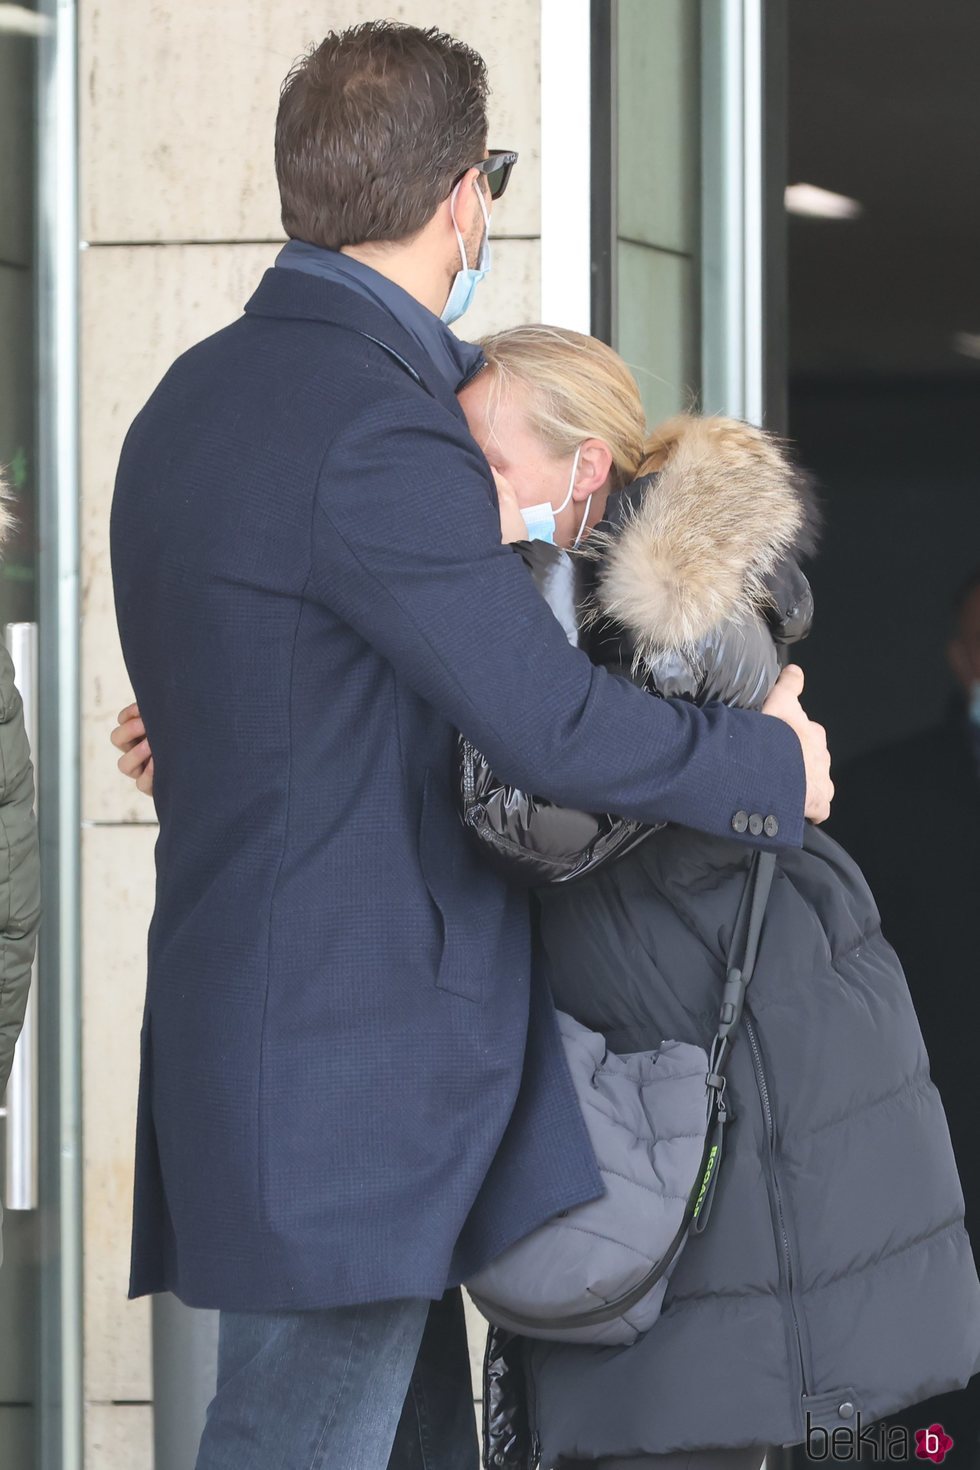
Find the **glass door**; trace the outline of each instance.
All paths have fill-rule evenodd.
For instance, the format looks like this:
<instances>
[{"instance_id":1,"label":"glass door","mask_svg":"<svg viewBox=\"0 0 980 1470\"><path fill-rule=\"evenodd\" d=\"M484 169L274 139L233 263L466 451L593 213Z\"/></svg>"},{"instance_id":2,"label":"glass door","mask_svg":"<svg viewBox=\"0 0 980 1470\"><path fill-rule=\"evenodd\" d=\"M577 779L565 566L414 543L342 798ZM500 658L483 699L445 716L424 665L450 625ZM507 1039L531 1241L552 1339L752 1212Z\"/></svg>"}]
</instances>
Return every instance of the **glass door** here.
<instances>
[{"instance_id":1,"label":"glass door","mask_svg":"<svg viewBox=\"0 0 980 1470\"><path fill-rule=\"evenodd\" d=\"M74 423L77 244L75 189L74 5L71 0L22 0L0 6L0 466L7 484L12 520L0 558L0 629L13 658L37 773L44 917L28 1012L0 1116L0 1199L4 1205L4 1259L0 1271L0 1465L11 1470L76 1470L81 1465L78 1241L77 914L77 582L76 436Z\"/></svg>"}]
</instances>

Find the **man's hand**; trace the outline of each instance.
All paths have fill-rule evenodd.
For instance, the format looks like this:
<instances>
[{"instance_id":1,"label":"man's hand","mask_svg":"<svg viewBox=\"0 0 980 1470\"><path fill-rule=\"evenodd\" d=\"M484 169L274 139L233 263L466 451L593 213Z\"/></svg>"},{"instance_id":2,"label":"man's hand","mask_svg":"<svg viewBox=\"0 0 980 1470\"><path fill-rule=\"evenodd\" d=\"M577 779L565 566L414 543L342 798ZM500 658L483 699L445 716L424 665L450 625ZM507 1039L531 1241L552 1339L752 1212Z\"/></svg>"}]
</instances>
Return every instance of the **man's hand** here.
<instances>
[{"instance_id":1,"label":"man's hand","mask_svg":"<svg viewBox=\"0 0 980 1470\"><path fill-rule=\"evenodd\" d=\"M146 795L152 795L153 787L154 763L144 724L141 718L138 706L134 703L120 712L117 724L110 734L111 744L123 752L117 764L122 774L134 780L139 791Z\"/></svg>"},{"instance_id":2,"label":"man's hand","mask_svg":"<svg viewBox=\"0 0 980 1470\"><path fill-rule=\"evenodd\" d=\"M495 470L493 472L497 490L501 527L501 539L504 544L527 540L527 528L522 516L517 496L507 479Z\"/></svg>"},{"instance_id":3,"label":"man's hand","mask_svg":"<svg viewBox=\"0 0 980 1470\"><path fill-rule=\"evenodd\" d=\"M800 703L804 685L803 671L797 665L788 665L781 674L763 708L763 713L781 719L793 729L800 741L803 752L807 785L805 817L817 824L824 822L829 816L834 789L830 776L830 759L826 730L808 719Z\"/></svg>"}]
</instances>

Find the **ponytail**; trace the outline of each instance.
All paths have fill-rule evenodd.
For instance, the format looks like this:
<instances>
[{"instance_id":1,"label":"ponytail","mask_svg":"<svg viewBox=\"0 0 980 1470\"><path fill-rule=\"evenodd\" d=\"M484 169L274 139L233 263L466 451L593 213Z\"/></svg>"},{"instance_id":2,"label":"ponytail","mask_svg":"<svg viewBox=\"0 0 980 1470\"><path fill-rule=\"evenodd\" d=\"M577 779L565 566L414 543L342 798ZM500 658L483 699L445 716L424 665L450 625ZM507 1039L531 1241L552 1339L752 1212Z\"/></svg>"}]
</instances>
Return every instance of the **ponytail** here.
<instances>
[{"instance_id":1,"label":"ponytail","mask_svg":"<svg viewBox=\"0 0 980 1470\"><path fill-rule=\"evenodd\" d=\"M660 473L676 449L685 428L690 422L690 416L682 414L675 416L649 431L645 441L642 459L636 470L635 478L642 478L650 474Z\"/></svg>"}]
</instances>

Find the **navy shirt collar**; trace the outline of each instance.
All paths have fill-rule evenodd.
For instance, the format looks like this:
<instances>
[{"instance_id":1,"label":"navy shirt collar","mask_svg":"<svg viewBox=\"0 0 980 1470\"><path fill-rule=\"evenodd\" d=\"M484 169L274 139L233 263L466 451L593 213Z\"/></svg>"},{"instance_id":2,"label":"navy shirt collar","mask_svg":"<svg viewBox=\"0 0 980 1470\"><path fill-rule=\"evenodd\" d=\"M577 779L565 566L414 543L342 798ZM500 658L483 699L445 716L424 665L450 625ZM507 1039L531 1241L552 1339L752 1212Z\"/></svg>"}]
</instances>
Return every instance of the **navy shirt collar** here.
<instances>
[{"instance_id":1,"label":"navy shirt collar","mask_svg":"<svg viewBox=\"0 0 980 1470\"><path fill-rule=\"evenodd\" d=\"M478 347L460 340L443 321L397 284L365 264L345 254L292 239L278 254L275 267L301 271L342 285L379 306L397 320L419 345L450 390L455 394L484 364L483 353Z\"/></svg>"}]
</instances>

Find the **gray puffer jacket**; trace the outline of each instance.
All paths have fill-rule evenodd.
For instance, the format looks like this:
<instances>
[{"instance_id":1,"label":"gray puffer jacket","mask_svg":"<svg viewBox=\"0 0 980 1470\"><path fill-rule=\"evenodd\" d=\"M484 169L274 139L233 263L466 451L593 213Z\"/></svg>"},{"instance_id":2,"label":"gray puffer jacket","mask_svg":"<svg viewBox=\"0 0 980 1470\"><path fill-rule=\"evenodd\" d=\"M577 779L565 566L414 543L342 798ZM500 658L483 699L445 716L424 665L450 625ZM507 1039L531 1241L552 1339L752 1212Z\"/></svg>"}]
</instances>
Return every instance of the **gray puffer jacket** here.
<instances>
[{"instance_id":1,"label":"gray puffer jacket","mask_svg":"<svg viewBox=\"0 0 980 1470\"><path fill-rule=\"evenodd\" d=\"M15 684L13 663L4 643L0 638L0 1099L4 1095L12 1066L15 1045L22 1026L27 1003L40 916L40 862L34 808L34 777L21 699ZM0 484L0 544L10 527L10 514Z\"/></svg>"},{"instance_id":2,"label":"gray puffer jacket","mask_svg":"<svg viewBox=\"0 0 980 1470\"><path fill-rule=\"evenodd\" d=\"M34 807L34 779L21 699L15 684L13 664L5 645L0 641L0 1097L4 1093L13 1063L14 1050L26 1009L40 915L40 865Z\"/></svg>"},{"instance_id":3,"label":"gray puffer jacket","mask_svg":"<svg viewBox=\"0 0 980 1470\"><path fill-rule=\"evenodd\" d=\"M571 1460L804 1441L809 1425L848 1430L966 1382L980 1366L980 1288L963 1219L963 1201L943 1111L899 961L883 936L873 898L853 860L820 829L809 829L802 849L780 853L756 971L727 1070L733 1116L708 1228L690 1240L671 1280L661 1317L634 1345L613 1348L529 1342L491 1331L485 1392L486 1464L516 1469ZM618 827L615 819L563 814L498 782L471 749L461 749L463 814L489 857L538 886L539 955L558 1007L603 1035L614 1052L652 1048L669 1038L709 1044L716 1021L725 961L749 856L743 846L671 826L652 833ZM777 445L742 425L683 423L661 476L633 489L598 543L592 590L604 617L581 634L594 657L609 656L658 692L758 706L777 672L774 639L801 636L809 622L809 594L785 540L786 516L771 499L759 515L759 497L778 488L788 507L801 493ZM563 556L545 549L552 585ZM729 532L735 516L744 533L738 546Z\"/></svg>"}]
</instances>

